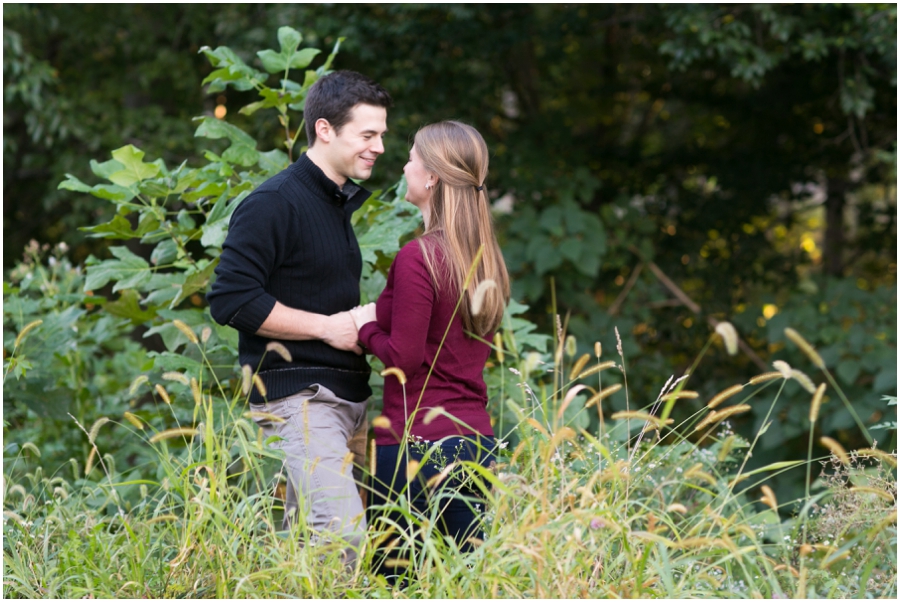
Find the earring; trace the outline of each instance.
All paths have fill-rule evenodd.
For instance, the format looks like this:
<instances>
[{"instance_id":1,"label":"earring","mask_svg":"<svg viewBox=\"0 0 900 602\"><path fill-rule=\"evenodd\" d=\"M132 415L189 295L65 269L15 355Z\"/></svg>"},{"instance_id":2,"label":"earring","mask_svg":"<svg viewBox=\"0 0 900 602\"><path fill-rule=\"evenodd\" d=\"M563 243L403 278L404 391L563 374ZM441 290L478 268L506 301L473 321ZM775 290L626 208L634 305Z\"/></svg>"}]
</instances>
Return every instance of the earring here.
<instances>
[{"instance_id":1,"label":"earring","mask_svg":"<svg viewBox=\"0 0 900 602\"><path fill-rule=\"evenodd\" d=\"M425 184L425 189L428 190L430 190L432 186L428 183Z\"/></svg>"}]
</instances>

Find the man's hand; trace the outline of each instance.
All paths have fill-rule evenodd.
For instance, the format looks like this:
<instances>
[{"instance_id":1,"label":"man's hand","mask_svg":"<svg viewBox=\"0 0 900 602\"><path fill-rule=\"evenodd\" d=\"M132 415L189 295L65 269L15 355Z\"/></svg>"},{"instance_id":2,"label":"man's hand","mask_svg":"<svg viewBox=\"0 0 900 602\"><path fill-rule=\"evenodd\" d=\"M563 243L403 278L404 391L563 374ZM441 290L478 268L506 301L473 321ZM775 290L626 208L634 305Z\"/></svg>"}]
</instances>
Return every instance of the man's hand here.
<instances>
[{"instance_id":1,"label":"man's hand","mask_svg":"<svg viewBox=\"0 0 900 602\"><path fill-rule=\"evenodd\" d=\"M358 330L350 313L345 311L325 318L325 323L321 338L324 342L333 347L340 350L352 351L360 356L363 352L358 343Z\"/></svg>"},{"instance_id":2,"label":"man's hand","mask_svg":"<svg viewBox=\"0 0 900 602\"><path fill-rule=\"evenodd\" d=\"M289 308L277 301L275 306L256 333L260 336L277 340L320 340L339 350L352 351L360 356L363 352L358 343L358 332L350 313L346 311L329 316Z\"/></svg>"}]
</instances>

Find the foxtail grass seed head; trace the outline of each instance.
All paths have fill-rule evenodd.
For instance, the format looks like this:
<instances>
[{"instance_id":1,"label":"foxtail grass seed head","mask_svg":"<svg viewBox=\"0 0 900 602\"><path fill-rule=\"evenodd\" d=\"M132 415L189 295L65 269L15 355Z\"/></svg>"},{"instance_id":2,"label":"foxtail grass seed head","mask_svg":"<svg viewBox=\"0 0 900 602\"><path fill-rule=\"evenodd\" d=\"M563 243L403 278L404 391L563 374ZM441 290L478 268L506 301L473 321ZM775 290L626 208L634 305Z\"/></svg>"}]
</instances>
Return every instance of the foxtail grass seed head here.
<instances>
[{"instance_id":1,"label":"foxtail grass seed head","mask_svg":"<svg viewBox=\"0 0 900 602\"><path fill-rule=\"evenodd\" d=\"M93 468L94 459L98 449L94 446L92 446L88 457L86 462L84 475L88 476Z\"/></svg>"},{"instance_id":2,"label":"foxtail grass seed head","mask_svg":"<svg viewBox=\"0 0 900 602\"><path fill-rule=\"evenodd\" d=\"M816 350L795 330L791 328L786 328L784 331L786 337L792 341L812 362L819 369L825 369L825 364L823 360Z\"/></svg>"},{"instance_id":3,"label":"foxtail grass seed head","mask_svg":"<svg viewBox=\"0 0 900 602\"><path fill-rule=\"evenodd\" d=\"M489 290L498 288L496 282L491 279L486 279L479 283L472 298L471 307L471 312L473 316L478 316L483 308L485 298Z\"/></svg>"},{"instance_id":4,"label":"foxtail grass seed head","mask_svg":"<svg viewBox=\"0 0 900 602\"><path fill-rule=\"evenodd\" d=\"M594 353L597 359L601 358L602 352L602 344L599 342L595 342L594 347Z\"/></svg>"},{"instance_id":5,"label":"foxtail grass seed head","mask_svg":"<svg viewBox=\"0 0 900 602\"><path fill-rule=\"evenodd\" d=\"M447 414L443 407L438 406L430 409L426 414L423 420L423 424L428 425L432 423L436 418L442 415Z\"/></svg>"},{"instance_id":6,"label":"foxtail grass seed head","mask_svg":"<svg viewBox=\"0 0 900 602\"><path fill-rule=\"evenodd\" d=\"M206 344L211 336L212 330L211 328L207 326L202 329L201 334L201 343Z\"/></svg>"},{"instance_id":7,"label":"foxtail grass seed head","mask_svg":"<svg viewBox=\"0 0 900 602\"><path fill-rule=\"evenodd\" d=\"M865 486L853 486L849 488L849 490L856 493L866 493L875 495L883 499L888 502L893 503L895 498L887 491L875 487Z\"/></svg>"},{"instance_id":8,"label":"foxtail grass seed head","mask_svg":"<svg viewBox=\"0 0 900 602\"><path fill-rule=\"evenodd\" d=\"M745 385L737 384L722 391L715 396L707 403L707 407L711 409L716 407L726 400L740 392L744 387Z\"/></svg>"},{"instance_id":9,"label":"foxtail grass seed head","mask_svg":"<svg viewBox=\"0 0 900 602\"><path fill-rule=\"evenodd\" d=\"M750 405L746 404L738 404L740 405L731 406L723 409L717 412L717 421L720 421L735 415L747 412L752 409Z\"/></svg>"},{"instance_id":10,"label":"foxtail grass seed head","mask_svg":"<svg viewBox=\"0 0 900 602\"><path fill-rule=\"evenodd\" d=\"M620 335L618 330L617 327L614 327L615 332L617 341L617 350L618 354L622 357L624 357L623 349Z\"/></svg>"},{"instance_id":11,"label":"foxtail grass seed head","mask_svg":"<svg viewBox=\"0 0 900 602\"><path fill-rule=\"evenodd\" d=\"M779 378L783 378L782 372L768 372L752 377L749 381L749 385L755 385L770 381Z\"/></svg>"},{"instance_id":12,"label":"foxtail grass seed head","mask_svg":"<svg viewBox=\"0 0 900 602\"><path fill-rule=\"evenodd\" d=\"M801 385L805 390L811 394L815 394L816 388L812 381L806 374L801 371L796 369L792 369L791 373L791 377Z\"/></svg>"},{"instance_id":13,"label":"foxtail grass seed head","mask_svg":"<svg viewBox=\"0 0 900 602\"><path fill-rule=\"evenodd\" d=\"M574 380L578 377L585 366L590 360L590 354L583 354L575 363L572 368L570 374L570 380Z\"/></svg>"},{"instance_id":14,"label":"foxtail grass seed head","mask_svg":"<svg viewBox=\"0 0 900 602\"><path fill-rule=\"evenodd\" d=\"M585 409L599 403L604 399L622 389L622 384L617 383L600 391L589 399L585 404Z\"/></svg>"},{"instance_id":15,"label":"foxtail grass seed head","mask_svg":"<svg viewBox=\"0 0 900 602\"><path fill-rule=\"evenodd\" d=\"M493 342L495 347L498 360L501 365L504 363L504 357L503 340L502 335L499 331L494 335Z\"/></svg>"},{"instance_id":16,"label":"foxtail grass seed head","mask_svg":"<svg viewBox=\"0 0 900 602\"><path fill-rule=\"evenodd\" d=\"M155 384L155 390L167 405L171 405L171 400L165 388L160 384Z\"/></svg>"},{"instance_id":17,"label":"foxtail grass seed head","mask_svg":"<svg viewBox=\"0 0 900 602\"><path fill-rule=\"evenodd\" d=\"M198 430L194 428L182 427L180 428L173 428L162 431L156 434L149 439L149 443L155 443L160 441L178 437L192 437L198 435Z\"/></svg>"},{"instance_id":18,"label":"foxtail grass seed head","mask_svg":"<svg viewBox=\"0 0 900 602\"><path fill-rule=\"evenodd\" d=\"M174 326L179 330L187 337L190 342L195 344L199 344L199 340L196 334L187 324L180 320L177 319L173 321Z\"/></svg>"},{"instance_id":19,"label":"foxtail grass seed head","mask_svg":"<svg viewBox=\"0 0 900 602\"><path fill-rule=\"evenodd\" d=\"M638 420L647 422L651 424L656 428L660 428L663 424L661 418L645 412L639 411L620 411L611 415L611 418L615 420ZM665 424L670 424L675 421L672 419L668 419Z\"/></svg>"},{"instance_id":20,"label":"foxtail grass seed head","mask_svg":"<svg viewBox=\"0 0 900 602\"><path fill-rule=\"evenodd\" d=\"M186 386L189 386L189 380L186 375L175 371L170 371L172 372L167 372L162 375L162 379L170 381L176 381Z\"/></svg>"},{"instance_id":21,"label":"foxtail grass seed head","mask_svg":"<svg viewBox=\"0 0 900 602\"><path fill-rule=\"evenodd\" d=\"M666 513L677 512L681 514L687 514L687 508L682 504L678 503L674 503L666 507Z\"/></svg>"},{"instance_id":22,"label":"foxtail grass seed head","mask_svg":"<svg viewBox=\"0 0 900 602\"><path fill-rule=\"evenodd\" d=\"M14 343L14 348L18 347L30 331L37 327L41 325L43 321L39 319L31 322L24 327L17 336Z\"/></svg>"},{"instance_id":23,"label":"foxtail grass seed head","mask_svg":"<svg viewBox=\"0 0 900 602\"><path fill-rule=\"evenodd\" d=\"M577 339L572 335L566 336L565 345L565 352L567 356L571 358L574 357L577 351Z\"/></svg>"},{"instance_id":24,"label":"foxtail grass seed head","mask_svg":"<svg viewBox=\"0 0 900 602\"><path fill-rule=\"evenodd\" d=\"M736 440L736 435L730 435L724 440L720 449L717 455L717 462L724 462L727 458Z\"/></svg>"},{"instance_id":25,"label":"foxtail grass seed head","mask_svg":"<svg viewBox=\"0 0 900 602\"><path fill-rule=\"evenodd\" d=\"M402 369L395 367L387 368L380 373L382 377L386 377L388 375L392 375L397 378L401 385L405 385L407 382L407 378L405 374Z\"/></svg>"},{"instance_id":26,"label":"foxtail grass seed head","mask_svg":"<svg viewBox=\"0 0 900 602\"><path fill-rule=\"evenodd\" d=\"M773 367L780 373L783 378L787 380L792 377L792 369L790 365L786 362L782 360L777 360L773 362Z\"/></svg>"},{"instance_id":27,"label":"foxtail grass seed head","mask_svg":"<svg viewBox=\"0 0 900 602\"><path fill-rule=\"evenodd\" d=\"M258 374L253 374L252 381L258 392L263 398L267 398L267 390L265 385L261 378Z\"/></svg>"},{"instance_id":28,"label":"foxtail grass seed head","mask_svg":"<svg viewBox=\"0 0 900 602\"><path fill-rule=\"evenodd\" d=\"M616 365L615 361L607 361L590 367L581 372L579 376L581 378L585 378L593 375L602 371L610 368L614 368Z\"/></svg>"},{"instance_id":29,"label":"foxtail grass seed head","mask_svg":"<svg viewBox=\"0 0 900 602\"><path fill-rule=\"evenodd\" d=\"M826 383L821 383L814 393L810 409L809 419L811 424L815 423L818 416L821 403L826 389Z\"/></svg>"},{"instance_id":30,"label":"foxtail grass seed head","mask_svg":"<svg viewBox=\"0 0 900 602\"><path fill-rule=\"evenodd\" d=\"M850 465L849 457L843 447L835 440L829 437L822 436L819 441L825 447L834 455L846 466Z\"/></svg>"},{"instance_id":31,"label":"foxtail grass seed head","mask_svg":"<svg viewBox=\"0 0 900 602\"><path fill-rule=\"evenodd\" d=\"M736 355L738 350L738 337L734 326L729 322L719 322L715 328L715 332L719 334L722 337L727 353L732 356Z\"/></svg>"},{"instance_id":32,"label":"foxtail grass seed head","mask_svg":"<svg viewBox=\"0 0 900 602\"><path fill-rule=\"evenodd\" d=\"M412 481L418 473L420 465L419 460L411 459L407 464L406 469L406 473L407 481Z\"/></svg>"},{"instance_id":33,"label":"foxtail grass seed head","mask_svg":"<svg viewBox=\"0 0 900 602\"><path fill-rule=\"evenodd\" d=\"M897 467L897 459L896 455L872 448L865 448L857 451L857 455L861 456L877 458L895 468Z\"/></svg>"},{"instance_id":34,"label":"foxtail grass seed head","mask_svg":"<svg viewBox=\"0 0 900 602\"><path fill-rule=\"evenodd\" d=\"M190 386L195 405L200 405L202 401L202 398L200 389L199 384L196 378L191 377L190 382Z\"/></svg>"},{"instance_id":35,"label":"foxtail grass seed head","mask_svg":"<svg viewBox=\"0 0 900 602\"><path fill-rule=\"evenodd\" d=\"M526 374L533 372L537 368L541 361L541 357L539 353L535 352L531 352L526 355L524 369Z\"/></svg>"},{"instance_id":36,"label":"foxtail grass seed head","mask_svg":"<svg viewBox=\"0 0 900 602\"><path fill-rule=\"evenodd\" d=\"M100 417L92 426L89 433L89 442L93 445L101 427L105 424L110 421L108 417Z\"/></svg>"},{"instance_id":37,"label":"foxtail grass seed head","mask_svg":"<svg viewBox=\"0 0 900 602\"><path fill-rule=\"evenodd\" d=\"M242 366L242 383L241 390L243 396L247 396L250 392L252 384L252 380L253 372L251 367L248 363Z\"/></svg>"},{"instance_id":38,"label":"foxtail grass seed head","mask_svg":"<svg viewBox=\"0 0 900 602\"><path fill-rule=\"evenodd\" d=\"M149 379L147 375L140 375L135 378L131 385L129 389L129 395L134 395L140 385L148 381Z\"/></svg>"},{"instance_id":39,"label":"foxtail grass seed head","mask_svg":"<svg viewBox=\"0 0 900 602\"><path fill-rule=\"evenodd\" d=\"M272 413L259 411L248 411L243 413L243 417L251 419L255 421L263 420L274 423L286 423L285 419Z\"/></svg>"},{"instance_id":40,"label":"foxtail grass seed head","mask_svg":"<svg viewBox=\"0 0 900 602\"><path fill-rule=\"evenodd\" d=\"M679 392L672 393L662 396L659 401L665 401L683 399L694 399L700 396L696 391L681 391Z\"/></svg>"},{"instance_id":41,"label":"foxtail grass seed head","mask_svg":"<svg viewBox=\"0 0 900 602\"><path fill-rule=\"evenodd\" d=\"M289 363L292 362L292 357L290 353L286 347L282 343L275 341L270 341L266 346L267 352L273 352L278 354L284 361Z\"/></svg>"},{"instance_id":42,"label":"foxtail grass seed head","mask_svg":"<svg viewBox=\"0 0 900 602\"><path fill-rule=\"evenodd\" d=\"M391 428L391 422L387 417L383 415L376 416L378 417L373 418L371 423L374 428L389 429Z\"/></svg>"},{"instance_id":43,"label":"foxtail grass seed head","mask_svg":"<svg viewBox=\"0 0 900 602\"><path fill-rule=\"evenodd\" d=\"M777 499L775 495L773 490L767 485L763 485L761 488L763 495L760 501L768 506L774 510L777 510L778 506Z\"/></svg>"},{"instance_id":44,"label":"foxtail grass seed head","mask_svg":"<svg viewBox=\"0 0 900 602\"><path fill-rule=\"evenodd\" d=\"M123 416L127 421L140 430L144 430L144 426L142 422L137 416L130 412L126 411Z\"/></svg>"}]
</instances>

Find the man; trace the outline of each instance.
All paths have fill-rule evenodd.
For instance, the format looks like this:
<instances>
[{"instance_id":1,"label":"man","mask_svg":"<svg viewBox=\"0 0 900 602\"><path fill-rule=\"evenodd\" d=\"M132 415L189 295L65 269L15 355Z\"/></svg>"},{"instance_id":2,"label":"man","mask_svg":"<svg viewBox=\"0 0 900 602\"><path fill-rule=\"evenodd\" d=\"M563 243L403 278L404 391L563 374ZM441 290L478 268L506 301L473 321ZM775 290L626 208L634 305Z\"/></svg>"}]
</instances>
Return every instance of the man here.
<instances>
[{"instance_id":1,"label":"man","mask_svg":"<svg viewBox=\"0 0 900 602\"><path fill-rule=\"evenodd\" d=\"M278 418L256 418L266 436L278 435L286 455L287 478L284 528L288 528L299 512L305 512L314 540L330 531L347 541L346 560L352 563L366 527L362 502L352 475L354 461L363 466L367 428L366 401L371 394L368 382L371 371L358 344L357 330L348 311L359 304L360 250L349 219L371 194L351 181L369 179L376 159L382 154L390 96L384 88L356 72L339 71L319 79L308 91L304 110L309 148L296 162L258 187L234 212L208 301L213 319L238 329L240 364L257 370L265 389L254 388L250 395L251 410ZM266 349L274 341L283 344L291 357Z\"/></svg>"}]
</instances>

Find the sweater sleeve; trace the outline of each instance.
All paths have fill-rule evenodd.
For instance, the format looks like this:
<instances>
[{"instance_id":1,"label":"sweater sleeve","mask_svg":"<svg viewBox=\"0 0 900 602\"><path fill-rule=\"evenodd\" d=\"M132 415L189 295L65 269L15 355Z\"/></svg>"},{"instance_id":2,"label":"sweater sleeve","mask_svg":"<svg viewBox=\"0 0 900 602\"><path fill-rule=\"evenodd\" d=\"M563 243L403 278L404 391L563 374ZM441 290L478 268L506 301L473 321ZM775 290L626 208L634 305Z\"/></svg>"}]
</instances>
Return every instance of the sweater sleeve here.
<instances>
[{"instance_id":1,"label":"sweater sleeve","mask_svg":"<svg viewBox=\"0 0 900 602\"><path fill-rule=\"evenodd\" d=\"M216 278L207 297L212 317L220 324L227 325L251 334L257 332L274 307L277 299L265 290L271 274L283 260L290 240L289 228L293 220L288 217L292 209L277 193L252 195L242 202L232 215L218 266L215 270Z\"/></svg>"},{"instance_id":2,"label":"sweater sleeve","mask_svg":"<svg viewBox=\"0 0 900 602\"><path fill-rule=\"evenodd\" d=\"M424 262L418 242L410 242L398 253L392 266L389 281L392 291L390 307L384 307L382 294L377 304L378 321L365 324L360 331L360 341L388 367L399 367L407 376L411 376L424 363L427 337L436 299L431 277ZM385 314L390 314L390 331L385 330Z\"/></svg>"}]
</instances>

